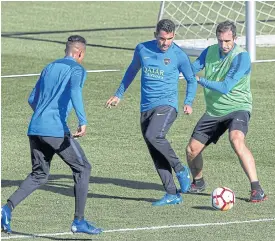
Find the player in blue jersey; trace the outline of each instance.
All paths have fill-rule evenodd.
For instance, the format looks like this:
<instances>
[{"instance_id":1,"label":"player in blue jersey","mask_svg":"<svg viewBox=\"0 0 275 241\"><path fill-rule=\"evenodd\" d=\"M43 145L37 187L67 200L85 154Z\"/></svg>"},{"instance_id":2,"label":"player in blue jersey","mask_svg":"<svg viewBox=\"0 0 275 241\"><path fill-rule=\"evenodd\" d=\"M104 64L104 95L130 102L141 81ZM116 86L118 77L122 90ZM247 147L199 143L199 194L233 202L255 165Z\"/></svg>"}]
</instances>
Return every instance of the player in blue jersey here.
<instances>
[{"instance_id":1,"label":"player in blue jersey","mask_svg":"<svg viewBox=\"0 0 275 241\"><path fill-rule=\"evenodd\" d=\"M82 90L86 77L86 71L81 65L83 59L86 51L86 41L82 36L75 35L69 37L66 44L65 57L57 60L47 65L43 70L28 100L29 103L34 112L29 125L28 134L30 143L32 167L32 171L22 183L18 189L8 198L7 204L2 207L1 214L1 229L8 233L11 233L11 213L18 204L43 184L47 182L49 175L51 161L55 153L61 157L64 162L70 167L73 173L75 201L75 210L74 219L71 228L72 232L77 233L100 234L102 230L93 226L89 222L84 219L84 212L88 191L89 180L91 171L91 167L82 149L77 141L72 137L81 137L85 135L87 122L83 103ZM77 130L72 136L67 123L67 118L73 107L75 111L79 122Z\"/></svg>"},{"instance_id":2,"label":"player in blue jersey","mask_svg":"<svg viewBox=\"0 0 275 241\"><path fill-rule=\"evenodd\" d=\"M185 52L173 42L175 34L175 25L170 19L164 19L159 21L156 27L155 40L141 43L136 46L134 53L133 59L126 72L116 93L106 102L106 107L117 106L128 87L131 84L139 70L141 70L141 100L140 107L141 115L140 119L141 125L141 130L149 151L162 182L166 193L160 200L152 203L153 206L161 206L171 204L177 204L182 202L182 198L177 189L173 179L172 168L176 174L183 193L187 192L191 184L189 171L188 167L183 166L166 138L166 135L176 118L178 111L178 91L179 73L182 72L187 82L186 96L183 109L185 114L192 114L192 103L196 94L197 82L194 74L192 70L190 61Z\"/></svg>"}]
</instances>

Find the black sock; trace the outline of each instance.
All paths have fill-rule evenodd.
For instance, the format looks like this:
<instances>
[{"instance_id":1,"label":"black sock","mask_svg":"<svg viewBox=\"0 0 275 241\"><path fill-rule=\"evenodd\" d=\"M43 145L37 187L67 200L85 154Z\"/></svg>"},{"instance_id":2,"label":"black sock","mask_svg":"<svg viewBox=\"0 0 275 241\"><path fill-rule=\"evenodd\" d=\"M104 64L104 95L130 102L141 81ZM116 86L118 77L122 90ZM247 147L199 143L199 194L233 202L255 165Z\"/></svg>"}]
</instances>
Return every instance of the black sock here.
<instances>
[{"instance_id":1,"label":"black sock","mask_svg":"<svg viewBox=\"0 0 275 241\"><path fill-rule=\"evenodd\" d=\"M193 179L193 183L198 187L200 187L204 186L205 183L203 177L202 177L198 179Z\"/></svg>"},{"instance_id":2,"label":"black sock","mask_svg":"<svg viewBox=\"0 0 275 241\"><path fill-rule=\"evenodd\" d=\"M259 181L254 181L256 182L251 182L251 190L261 190L261 185L260 187Z\"/></svg>"},{"instance_id":3,"label":"black sock","mask_svg":"<svg viewBox=\"0 0 275 241\"><path fill-rule=\"evenodd\" d=\"M14 209L12 202L9 200L7 202L7 206L9 207L11 211Z\"/></svg>"}]
</instances>

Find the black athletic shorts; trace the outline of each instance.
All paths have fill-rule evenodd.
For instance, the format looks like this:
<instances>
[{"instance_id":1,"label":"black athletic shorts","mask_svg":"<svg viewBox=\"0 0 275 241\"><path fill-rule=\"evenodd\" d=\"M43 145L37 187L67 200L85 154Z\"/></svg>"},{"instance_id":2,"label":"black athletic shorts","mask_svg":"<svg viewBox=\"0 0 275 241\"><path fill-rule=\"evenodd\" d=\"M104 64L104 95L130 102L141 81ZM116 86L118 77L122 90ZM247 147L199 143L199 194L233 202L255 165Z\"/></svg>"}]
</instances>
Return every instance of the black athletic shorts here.
<instances>
[{"instance_id":1,"label":"black athletic shorts","mask_svg":"<svg viewBox=\"0 0 275 241\"><path fill-rule=\"evenodd\" d=\"M203 144L208 145L212 142L216 144L219 139L224 133L228 128L229 132L233 130L238 130L242 132L246 135L248 131L248 124L250 117L250 112L246 111L235 111L225 116L219 117L214 117L209 115L205 113L198 122L194 129L191 137L197 140Z\"/></svg>"}]
</instances>

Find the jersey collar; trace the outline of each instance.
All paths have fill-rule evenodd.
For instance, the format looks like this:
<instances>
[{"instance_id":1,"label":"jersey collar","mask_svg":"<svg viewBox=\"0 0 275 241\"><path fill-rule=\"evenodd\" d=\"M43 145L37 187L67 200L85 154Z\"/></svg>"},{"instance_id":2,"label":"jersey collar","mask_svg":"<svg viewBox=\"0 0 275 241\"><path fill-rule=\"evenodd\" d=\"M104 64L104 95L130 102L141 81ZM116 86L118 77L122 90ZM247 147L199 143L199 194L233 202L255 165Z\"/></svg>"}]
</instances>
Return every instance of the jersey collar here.
<instances>
[{"instance_id":1,"label":"jersey collar","mask_svg":"<svg viewBox=\"0 0 275 241\"><path fill-rule=\"evenodd\" d=\"M63 58L72 60L76 62L76 61L73 57L69 56L66 56Z\"/></svg>"}]
</instances>

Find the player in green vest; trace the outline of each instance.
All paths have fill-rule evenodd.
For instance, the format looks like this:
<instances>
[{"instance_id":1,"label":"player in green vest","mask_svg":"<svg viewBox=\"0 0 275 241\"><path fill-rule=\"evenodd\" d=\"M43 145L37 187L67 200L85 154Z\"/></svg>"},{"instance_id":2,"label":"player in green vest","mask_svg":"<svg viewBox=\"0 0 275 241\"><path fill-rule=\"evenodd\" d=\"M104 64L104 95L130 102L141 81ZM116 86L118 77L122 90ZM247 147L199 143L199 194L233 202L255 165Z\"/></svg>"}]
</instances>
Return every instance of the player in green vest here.
<instances>
[{"instance_id":1,"label":"player in green vest","mask_svg":"<svg viewBox=\"0 0 275 241\"><path fill-rule=\"evenodd\" d=\"M205 78L196 76L199 84L204 87L204 94L206 105L206 111L197 124L193 131L192 136L186 148L187 161L193 177L193 182L188 192L195 193L204 191L206 186L202 173L203 161L202 156L202 152L211 142L216 143L226 130L229 129L229 139L232 147L237 155L246 174L251 184L251 191L250 202L258 202L266 200L267 198L259 183L256 170L255 161L252 154L245 144L245 137L248 131L248 124L252 109L252 97L250 89L251 61L248 53L242 48L235 43L236 37L236 27L234 23L226 20L218 25L216 31L216 35L218 43L206 48L193 64L193 71L197 73L205 68Z\"/></svg>"}]
</instances>

